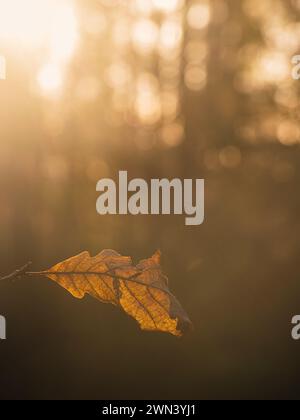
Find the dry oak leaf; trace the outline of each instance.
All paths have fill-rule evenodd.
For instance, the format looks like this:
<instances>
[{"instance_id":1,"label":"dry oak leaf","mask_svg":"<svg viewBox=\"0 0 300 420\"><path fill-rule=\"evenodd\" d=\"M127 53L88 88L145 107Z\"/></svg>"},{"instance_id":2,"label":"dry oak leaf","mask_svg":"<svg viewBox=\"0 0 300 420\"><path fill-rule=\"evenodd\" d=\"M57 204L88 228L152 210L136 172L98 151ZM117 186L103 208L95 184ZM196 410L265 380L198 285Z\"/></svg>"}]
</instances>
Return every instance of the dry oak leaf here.
<instances>
[{"instance_id":1,"label":"dry oak leaf","mask_svg":"<svg viewBox=\"0 0 300 420\"><path fill-rule=\"evenodd\" d=\"M151 258L141 261L138 265L134 266L130 257L125 257L112 250L105 250L92 258L88 252L83 252L56 265L50 269L39 273L45 275L67 290L75 297L81 299L87 294L105 303L110 303L120 307L129 315L135 319L143 330L168 332L176 336L182 336L192 327L192 323L178 301L168 288L168 278L163 274L160 264L161 254L158 250Z\"/></svg>"}]
</instances>

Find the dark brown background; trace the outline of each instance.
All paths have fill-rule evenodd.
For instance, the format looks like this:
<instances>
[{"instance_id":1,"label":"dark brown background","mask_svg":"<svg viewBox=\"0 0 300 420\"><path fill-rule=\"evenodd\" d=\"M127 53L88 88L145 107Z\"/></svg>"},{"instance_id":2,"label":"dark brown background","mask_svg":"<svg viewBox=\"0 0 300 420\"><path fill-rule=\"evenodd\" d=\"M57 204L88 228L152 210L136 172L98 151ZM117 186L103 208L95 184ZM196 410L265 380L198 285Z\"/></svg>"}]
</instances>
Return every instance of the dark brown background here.
<instances>
[{"instance_id":1,"label":"dark brown background","mask_svg":"<svg viewBox=\"0 0 300 420\"><path fill-rule=\"evenodd\" d=\"M109 247L138 260L149 256L159 247L163 253L163 267L170 280L170 286L193 320L195 331L185 338L177 339L167 335L141 332L135 322L113 307L103 305L89 297L80 302L46 278L5 281L0 286L0 314L7 317L8 340L0 342L0 399L32 398L109 399L298 398L300 343L291 340L291 318L300 312L299 257L300 236L299 213L300 151L295 132L299 117L299 82L292 82L290 73L284 78L256 85L252 79L248 92L238 90L236 80L243 68L249 68L254 59L249 51L246 62L238 60L238 54L249 42L256 48L272 48L262 29L271 17L266 14L255 20L245 13L241 2L227 0L222 2L227 14L223 20L211 21L204 39L209 49L207 60L208 77L206 86L199 92L188 89L182 76L180 80L181 110L178 118L185 124L185 138L177 147L164 147L157 141L161 121L147 127L117 115L112 126L106 119L111 93L108 87L93 103L83 104L72 94L78 78L90 71L102 78L105 57L112 52L107 40L99 41L84 34L80 50L73 58L63 98L58 105L30 92L32 73L35 63L28 65L28 56L16 54L4 45L9 69L7 81L0 81L0 272L6 274L31 259L37 271L84 250L94 254ZM96 181L107 176L117 179L118 170L128 170L130 177L206 178L206 221L201 227L186 227L182 216L113 216L101 217L96 214ZM299 11L296 1L272 1L272 17L277 16L282 25L275 26L279 37L285 33L288 24L297 22ZM101 6L92 0L87 7L92 14ZM289 93L285 102L278 100L278 90L283 95L287 88ZM61 130L54 129L49 122L58 118ZM283 120L291 121L292 126L280 126ZM291 56L281 49L289 65ZM259 0L267 10L269 1ZM191 36L186 28L184 43ZM217 9L219 1L211 1L212 6ZM135 70L134 58L127 59ZM115 14L117 9L110 9L107 14ZM291 91L297 101L292 104Z\"/></svg>"}]
</instances>

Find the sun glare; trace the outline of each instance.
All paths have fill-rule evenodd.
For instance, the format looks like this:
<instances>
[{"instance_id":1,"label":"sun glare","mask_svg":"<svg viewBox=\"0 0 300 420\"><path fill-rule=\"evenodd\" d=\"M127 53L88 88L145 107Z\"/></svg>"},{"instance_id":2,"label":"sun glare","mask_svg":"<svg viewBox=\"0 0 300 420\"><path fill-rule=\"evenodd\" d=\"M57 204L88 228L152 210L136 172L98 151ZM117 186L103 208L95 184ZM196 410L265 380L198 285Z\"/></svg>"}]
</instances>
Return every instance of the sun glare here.
<instances>
[{"instance_id":1,"label":"sun glare","mask_svg":"<svg viewBox=\"0 0 300 420\"><path fill-rule=\"evenodd\" d=\"M28 0L24 1L16 0L0 0L0 36L3 41L29 48L34 48L39 47L45 44L52 35L58 22L59 28L56 28L56 34L65 35L69 38L69 31L74 31L74 23L75 17L72 2L68 0ZM65 24L61 25L64 20Z\"/></svg>"},{"instance_id":2,"label":"sun glare","mask_svg":"<svg viewBox=\"0 0 300 420\"><path fill-rule=\"evenodd\" d=\"M39 85L42 89L45 94L54 94L59 93L61 86L62 88L63 80L62 73L60 67L57 65L50 63L51 64L46 64L40 71L37 78Z\"/></svg>"},{"instance_id":3,"label":"sun glare","mask_svg":"<svg viewBox=\"0 0 300 420\"><path fill-rule=\"evenodd\" d=\"M43 41L47 32L47 24L49 24L49 13L51 13L51 0L29 0L25 1L13 0L0 0L0 36L4 41L25 46L35 47L40 45Z\"/></svg>"},{"instance_id":4,"label":"sun glare","mask_svg":"<svg viewBox=\"0 0 300 420\"><path fill-rule=\"evenodd\" d=\"M67 65L75 50L78 38L78 34L77 19L73 0L28 0L24 1L16 0L0 0L0 38L8 47L17 51L24 50L29 51L29 55L36 56L41 53L40 59L46 61L42 64L37 76L37 82L40 88L45 94L57 92L62 83L63 75Z\"/></svg>"}]
</instances>

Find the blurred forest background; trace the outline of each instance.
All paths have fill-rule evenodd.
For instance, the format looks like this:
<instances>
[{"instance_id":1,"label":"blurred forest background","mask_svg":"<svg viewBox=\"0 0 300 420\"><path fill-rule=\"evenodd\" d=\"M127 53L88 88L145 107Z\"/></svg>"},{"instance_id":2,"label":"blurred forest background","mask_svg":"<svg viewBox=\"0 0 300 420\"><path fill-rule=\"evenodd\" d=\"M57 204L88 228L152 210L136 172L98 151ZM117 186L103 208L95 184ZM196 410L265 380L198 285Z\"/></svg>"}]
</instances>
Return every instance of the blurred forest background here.
<instances>
[{"instance_id":1,"label":"blurred forest background","mask_svg":"<svg viewBox=\"0 0 300 420\"><path fill-rule=\"evenodd\" d=\"M89 297L79 302L48 279L21 279L0 284L0 315L6 315L8 340L0 342L0 398L138 399L143 398L297 398L300 381L300 344L291 340L291 317L300 313L299 142L300 82L292 79L292 57L300 51L300 0L0 0L0 52L7 60L7 79L0 81L0 272L5 275L31 259L34 271L46 268L85 249L94 254L109 247L137 260L150 256L159 247L163 253L163 267L170 280L170 286L194 322L195 331L181 341L167 335L141 332L135 322L113 307L100 304ZM181 216L99 216L96 212L96 183L102 177L117 179L118 170L128 170L130 178L206 178L206 221L201 227L186 227Z\"/></svg>"}]
</instances>

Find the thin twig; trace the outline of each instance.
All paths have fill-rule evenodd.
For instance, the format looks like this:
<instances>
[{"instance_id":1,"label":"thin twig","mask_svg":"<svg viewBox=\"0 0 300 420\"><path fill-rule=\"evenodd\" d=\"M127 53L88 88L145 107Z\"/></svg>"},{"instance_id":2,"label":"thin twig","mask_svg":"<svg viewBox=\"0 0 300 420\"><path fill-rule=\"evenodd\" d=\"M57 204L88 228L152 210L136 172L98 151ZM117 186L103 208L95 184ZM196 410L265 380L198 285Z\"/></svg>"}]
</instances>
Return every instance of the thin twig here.
<instances>
[{"instance_id":1,"label":"thin twig","mask_svg":"<svg viewBox=\"0 0 300 420\"><path fill-rule=\"evenodd\" d=\"M20 268L16 270L10 274L0 278L0 281L4 280L8 280L12 279L17 278L27 273L26 272L26 271L32 263L33 262L29 262Z\"/></svg>"},{"instance_id":2,"label":"thin twig","mask_svg":"<svg viewBox=\"0 0 300 420\"><path fill-rule=\"evenodd\" d=\"M65 276L83 275L90 276L90 275L97 276L105 276L109 277L114 280L129 282L131 282L141 286L148 287L162 291L169 295L173 297L173 294L168 290L160 287L153 284L149 284L138 280L139 276L148 271L159 268L159 266L156 266L147 268L143 271L139 271L129 277L125 277L120 275L116 275L111 273L111 269L105 272L76 272L78 271L70 272L63 272L47 271L31 272L27 271L28 267L33 263L31 261L24 265L24 266L10 274L1 278L0 277L0 281L12 279L20 277L23 275L26 276L37 276L41 275L48 276L46 275Z\"/></svg>"}]
</instances>

